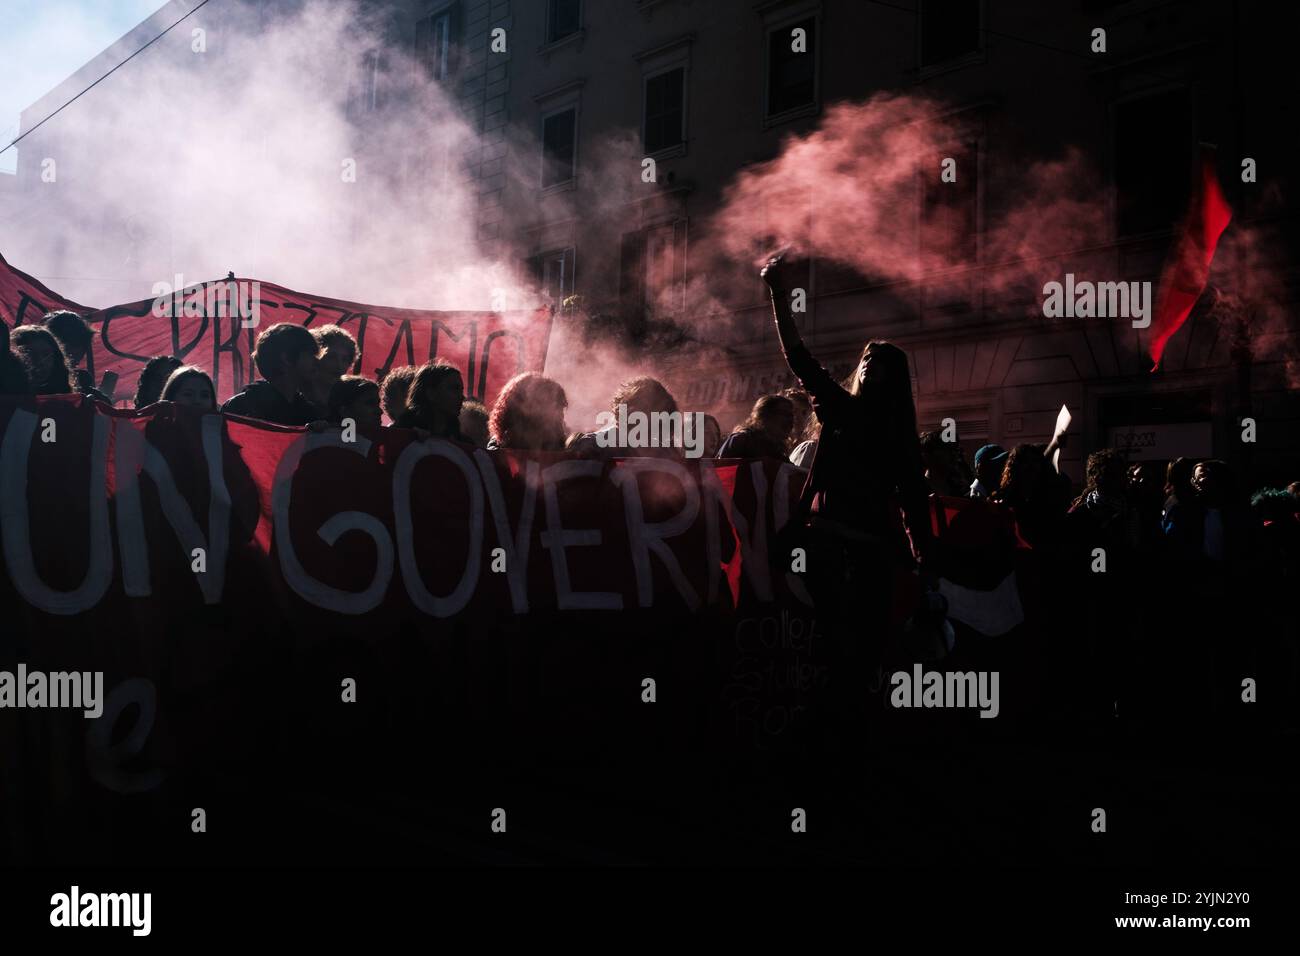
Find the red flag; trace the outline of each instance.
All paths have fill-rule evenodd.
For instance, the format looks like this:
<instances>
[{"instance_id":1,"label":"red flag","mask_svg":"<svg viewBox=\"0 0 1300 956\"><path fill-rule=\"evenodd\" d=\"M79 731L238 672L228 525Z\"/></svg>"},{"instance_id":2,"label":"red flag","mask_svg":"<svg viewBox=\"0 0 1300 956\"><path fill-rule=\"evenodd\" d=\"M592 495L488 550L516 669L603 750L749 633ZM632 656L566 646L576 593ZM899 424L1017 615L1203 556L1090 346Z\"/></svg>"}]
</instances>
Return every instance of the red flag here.
<instances>
[{"instance_id":1,"label":"red flag","mask_svg":"<svg viewBox=\"0 0 1300 956\"><path fill-rule=\"evenodd\" d=\"M1200 169L1191 205L1173 254L1165 265L1160 282L1149 352L1153 361L1152 372L1158 368L1167 342L1186 320L1205 287L1209 270L1220 236L1231 220L1232 213L1219 185L1215 169L1215 150L1203 147L1199 161Z\"/></svg>"}]
</instances>

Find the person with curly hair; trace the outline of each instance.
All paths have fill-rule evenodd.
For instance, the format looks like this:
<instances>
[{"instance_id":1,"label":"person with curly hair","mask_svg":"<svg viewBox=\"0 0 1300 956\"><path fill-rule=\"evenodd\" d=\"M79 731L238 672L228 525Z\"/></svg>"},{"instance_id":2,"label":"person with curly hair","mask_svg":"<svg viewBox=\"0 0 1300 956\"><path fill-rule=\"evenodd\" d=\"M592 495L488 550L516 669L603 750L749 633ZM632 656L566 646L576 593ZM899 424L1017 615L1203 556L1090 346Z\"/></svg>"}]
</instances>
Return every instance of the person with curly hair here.
<instances>
[{"instance_id":1,"label":"person with curly hair","mask_svg":"<svg viewBox=\"0 0 1300 956\"><path fill-rule=\"evenodd\" d=\"M526 372L517 375L508 382L496 399L489 419L490 449L561 451L565 449L566 433L564 418L568 403L564 388L554 380L536 372Z\"/></svg>"}]
</instances>

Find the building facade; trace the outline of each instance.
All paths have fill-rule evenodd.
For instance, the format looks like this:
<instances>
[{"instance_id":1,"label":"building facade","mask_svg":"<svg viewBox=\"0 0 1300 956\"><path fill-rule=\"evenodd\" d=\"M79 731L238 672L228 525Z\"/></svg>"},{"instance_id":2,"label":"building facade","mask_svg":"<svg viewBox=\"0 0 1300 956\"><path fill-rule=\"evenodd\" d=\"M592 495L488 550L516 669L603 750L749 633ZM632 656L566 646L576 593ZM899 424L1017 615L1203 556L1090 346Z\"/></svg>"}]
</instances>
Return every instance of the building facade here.
<instances>
[{"instance_id":1,"label":"building facade","mask_svg":"<svg viewBox=\"0 0 1300 956\"><path fill-rule=\"evenodd\" d=\"M1280 479L1300 444L1294 323L1296 220L1293 209L1265 201L1271 187L1233 175L1245 157L1284 173L1283 136L1265 94L1275 86L1283 52L1265 5L1227 2L1031 3L817 0L462 0L408 8L446 21L465 49L461 76L449 76L485 139L467 164L480 185L480 237L528 256L550 296L621 305L621 315L660 308L700 329L689 295L696 225L708 223L738 170L778 155L785 137L814 131L830 105L886 91L919 92L951 104L972 133L962 165L975 171L956 201L971 227L972 260L934 282L880 283L813 261L804 329L811 346L830 368L848 370L870 337L888 337L910 352L920 420L925 428L951 417L967 453L985 442L1047 442L1062 403L1076 419L1063 464L1077 480L1087 451L1106 446L1125 447L1135 460L1215 455ZM1199 143L1217 144L1221 179L1236 219L1288 254L1270 260L1271 311L1225 315L1203 300L1170 344L1160 371L1151 373L1145 333L1122 321L1044 318L1039 290L994 293L997 263L981 261L981 230L1013 191L1024 157L1076 146L1102 175L1109 241L1073 252L1061 267L1118 281L1157 281L1190 194L1188 179ZM735 422L760 394L788 384L759 282L739 277L732 313L715 325L729 360L692 363L690 353L660 356L683 404ZM640 156L657 161L658 187L611 217L606 182L586 169L583 157L629 130ZM682 300L644 302L645 277L678 277ZM492 30L506 30L508 53L491 52ZM1240 440L1243 418L1259 422L1255 443ZM508 175L512 148L534 151L517 159L525 174ZM806 55L790 54L794 28L804 30ZM1093 51L1097 28L1105 30L1106 53ZM955 280L964 285L962 297L946 295ZM532 134L512 141L511 128Z\"/></svg>"},{"instance_id":2,"label":"building facade","mask_svg":"<svg viewBox=\"0 0 1300 956\"><path fill-rule=\"evenodd\" d=\"M967 455L984 442L1046 442L1063 403L1075 417L1062 465L1077 481L1088 450L1119 445L1137 459L1164 460L1181 455L1222 457L1281 481L1300 447L1299 368L1295 334L1297 216L1285 202L1285 132L1268 101L1285 60L1284 37L1266 3L1223 0L1039 3L964 0L373 0L361 6L384 24L382 42L357 66L359 116L383 109L385 59L400 51L449 92L475 135L449 155L426 154L416 162L450 171L472 191L479 251L516 261L563 310L559 322L580 323L579 313L600 313L624 331L681 328L688 347L665 347L662 335L624 335L670 383L684 408L713 411L726 427L741 419L758 396L791 383L776 343L766 298L751 263L733 263L724 275L701 242L738 172L778 156L787 138L814 132L835 103L863 101L885 90L942 100L970 133L961 145L962 186L945 198L946 212L970 232L965 262L914 282L880 281L817 259L809 264L807 311L799 317L813 352L833 371L849 371L868 338L895 340L910 355L922 427L952 419ZM1061 269L1121 282L1157 281L1190 194L1187 177L1201 142L1218 146L1220 175L1238 227L1249 227L1270 254L1228 270L1245 306L1221 310L1207 294L1171 342L1160 372L1151 373L1145 332L1123 321L1045 318L1039 289L1008 289L983 243L984 230L1015 195L1026 159L1078 148L1101 179L1108 237L1061 258ZM26 125L192 0L174 2L23 116ZM1259 166L1255 183L1235 174L1247 157ZM1245 417L1258 422L1255 442L1240 440ZM1255 305L1249 290L1267 285L1267 302ZM924 218L929 200L921 186L915 216ZM40 174L23 158L19 182ZM1094 50L1098 29L1105 31L1105 53Z\"/></svg>"}]
</instances>

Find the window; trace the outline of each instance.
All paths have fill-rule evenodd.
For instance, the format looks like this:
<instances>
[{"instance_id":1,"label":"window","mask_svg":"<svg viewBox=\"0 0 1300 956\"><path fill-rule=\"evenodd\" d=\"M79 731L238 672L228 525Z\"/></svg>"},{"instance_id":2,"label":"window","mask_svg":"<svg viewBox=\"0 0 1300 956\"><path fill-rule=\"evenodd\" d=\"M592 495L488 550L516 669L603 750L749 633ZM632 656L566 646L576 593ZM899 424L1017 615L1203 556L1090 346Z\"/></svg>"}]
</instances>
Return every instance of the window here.
<instances>
[{"instance_id":1,"label":"window","mask_svg":"<svg viewBox=\"0 0 1300 956\"><path fill-rule=\"evenodd\" d=\"M579 31L581 23L581 0L548 0L547 42L556 42Z\"/></svg>"},{"instance_id":2,"label":"window","mask_svg":"<svg viewBox=\"0 0 1300 956\"><path fill-rule=\"evenodd\" d=\"M816 19L811 17L770 30L768 37L768 71L767 112L769 116L785 113L799 108L815 106L817 93L816 46Z\"/></svg>"},{"instance_id":3,"label":"window","mask_svg":"<svg viewBox=\"0 0 1300 956\"><path fill-rule=\"evenodd\" d=\"M684 142L684 120L685 68L677 68L645 80L644 105L644 149L647 154L653 154Z\"/></svg>"},{"instance_id":4,"label":"window","mask_svg":"<svg viewBox=\"0 0 1300 956\"><path fill-rule=\"evenodd\" d=\"M981 0L920 0L920 64L922 68L933 66L979 52L981 48Z\"/></svg>"},{"instance_id":5,"label":"window","mask_svg":"<svg viewBox=\"0 0 1300 956\"><path fill-rule=\"evenodd\" d=\"M1189 174L1194 158L1194 138L1189 96L1187 90L1177 90L1118 104L1115 109L1115 173L1117 233L1124 236L1167 229L1183 215L1189 196Z\"/></svg>"},{"instance_id":6,"label":"window","mask_svg":"<svg viewBox=\"0 0 1300 956\"><path fill-rule=\"evenodd\" d=\"M574 294L574 267L575 249L571 247L544 253L533 258L532 265L534 275L539 284L543 296L557 309L561 308L565 299Z\"/></svg>"},{"instance_id":7,"label":"window","mask_svg":"<svg viewBox=\"0 0 1300 956\"><path fill-rule=\"evenodd\" d=\"M575 177L577 108L571 108L543 117L543 158L542 187L547 188L572 181Z\"/></svg>"},{"instance_id":8,"label":"window","mask_svg":"<svg viewBox=\"0 0 1300 956\"><path fill-rule=\"evenodd\" d=\"M416 21L416 59L434 80L445 81L454 74L456 65L456 32L458 28L459 8L458 3Z\"/></svg>"}]
</instances>

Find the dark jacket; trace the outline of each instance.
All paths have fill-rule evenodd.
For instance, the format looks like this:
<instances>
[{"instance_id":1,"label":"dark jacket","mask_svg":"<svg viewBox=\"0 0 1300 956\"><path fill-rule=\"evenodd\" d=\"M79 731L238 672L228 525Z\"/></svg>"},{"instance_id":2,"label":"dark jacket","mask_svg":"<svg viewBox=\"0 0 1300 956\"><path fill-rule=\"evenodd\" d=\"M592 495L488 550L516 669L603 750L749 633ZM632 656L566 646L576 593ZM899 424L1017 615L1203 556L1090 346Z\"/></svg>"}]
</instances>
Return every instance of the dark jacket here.
<instances>
[{"instance_id":1,"label":"dark jacket","mask_svg":"<svg viewBox=\"0 0 1300 956\"><path fill-rule=\"evenodd\" d=\"M805 488L804 499L813 513L864 532L888 538L897 534L897 508L901 506L914 549L924 556L931 541L929 494L916 436L901 434L902 422L893 420L888 409L877 406L869 397L850 395L802 345L787 352L786 361L812 399L813 409L823 427Z\"/></svg>"},{"instance_id":2,"label":"dark jacket","mask_svg":"<svg viewBox=\"0 0 1300 956\"><path fill-rule=\"evenodd\" d=\"M428 423L422 419L414 409L407 408L394 423L394 427L405 428L421 428L427 431L433 432ZM449 433L440 435L435 433L435 437L442 437L456 442L467 443L460 431L457 422L453 422Z\"/></svg>"},{"instance_id":3,"label":"dark jacket","mask_svg":"<svg viewBox=\"0 0 1300 956\"><path fill-rule=\"evenodd\" d=\"M761 431L742 429L731 434L724 440L717 453L716 458L769 458L786 459L785 446L774 441Z\"/></svg>"},{"instance_id":4,"label":"dark jacket","mask_svg":"<svg viewBox=\"0 0 1300 956\"><path fill-rule=\"evenodd\" d=\"M1194 498L1184 502L1176 493L1166 500L1162 513L1160 526L1165 535L1166 553L1175 560L1196 561L1203 557L1203 541L1205 522L1205 510Z\"/></svg>"},{"instance_id":5,"label":"dark jacket","mask_svg":"<svg viewBox=\"0 0 1300 956\"><path fill-rule=\"evenodd\" d=\"M222 413L242 416L287 426L303 426L324 418L322 412L312 403L300 394L296 395L292 401L288 400L267 381L259 381L251 384L223 404L220 409Z\"/></svg>"}]
</instances>

